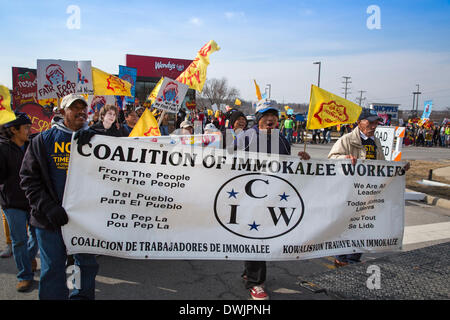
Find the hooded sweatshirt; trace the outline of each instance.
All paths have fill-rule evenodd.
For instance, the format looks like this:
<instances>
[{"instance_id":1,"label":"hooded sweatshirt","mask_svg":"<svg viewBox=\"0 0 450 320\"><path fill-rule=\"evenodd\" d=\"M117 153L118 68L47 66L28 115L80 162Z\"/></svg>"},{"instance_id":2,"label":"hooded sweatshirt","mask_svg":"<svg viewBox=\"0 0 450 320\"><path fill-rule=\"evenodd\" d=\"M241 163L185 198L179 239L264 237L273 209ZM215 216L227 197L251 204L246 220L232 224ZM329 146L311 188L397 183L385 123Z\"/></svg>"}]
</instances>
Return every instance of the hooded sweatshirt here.
<instances>
[{"instance_id":1,"label":"hooded sweatshirt","mask_svg":"<svg viewBox=\"0 0 450 320\"><path fill-rule=\"evenodd\" d=\"M62 119L54 123L51 129L43 132L33 138L24 158L20 172L21 182L21 186L24 191L31 207L31 215L30 224L36 227L47 229L53 229L46 215L51 210L57 206L61 206L63 197L66 180L69 161L71 142L73 131L65 126Z\"/></svg>"},{"instance_id":2,"label":"hooded sweatshirt","mask_svg":"<svg viewBox=\"0 0 450 320\"><path fill-rule=\"evenodd\" d=\"M26 145L22 148L6 137L0 136L0 204L4 209L12 208L26 211L30 210L27 199L24 192L20 187L20 180L19 173L25 152L24 152Z\"/></svg>"}]
</instances>

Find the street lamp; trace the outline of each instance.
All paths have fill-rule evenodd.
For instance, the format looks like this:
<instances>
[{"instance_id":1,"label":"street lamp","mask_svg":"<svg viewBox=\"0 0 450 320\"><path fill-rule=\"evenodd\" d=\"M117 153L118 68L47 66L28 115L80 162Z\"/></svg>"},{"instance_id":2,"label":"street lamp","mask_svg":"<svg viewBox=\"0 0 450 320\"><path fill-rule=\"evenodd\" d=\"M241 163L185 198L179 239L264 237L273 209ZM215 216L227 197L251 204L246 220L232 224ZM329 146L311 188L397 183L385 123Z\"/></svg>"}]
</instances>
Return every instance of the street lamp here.
<instances>
[{"instance_id":1,"label":"street lamp","mask_svg":"<svg viewBox=\"0 0 450 320\"><path fill-rule=\"evenodd\" d=\"M268 86L269 90L269 101L271 97L271 84L267 84L266 87L267 88Z\"/></svg>"},{"instance_id":2,"label":"street lamp","mask_svg":"<svg viewBox=\"0 0 450 320\"><path fill-rule=\"evenodd\" d=\"M321 66L321 62L319 61L320 62L315 62L312 64L317 64L319 65L318 78L318 87L320 87L320 78Z\"/></svg>"}]
</instances>

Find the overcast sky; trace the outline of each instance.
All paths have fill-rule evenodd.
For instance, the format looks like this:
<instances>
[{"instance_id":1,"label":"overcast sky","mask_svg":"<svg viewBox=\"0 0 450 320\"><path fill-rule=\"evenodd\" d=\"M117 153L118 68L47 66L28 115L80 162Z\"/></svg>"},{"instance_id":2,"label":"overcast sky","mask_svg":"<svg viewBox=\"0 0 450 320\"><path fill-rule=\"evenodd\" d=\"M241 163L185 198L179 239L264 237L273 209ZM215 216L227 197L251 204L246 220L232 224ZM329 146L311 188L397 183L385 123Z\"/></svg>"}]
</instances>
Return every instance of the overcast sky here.
<instances>
[{"instance_id":1,"label":"overcast sky","mask_svg":"<svg viewBox=\"0 0 450 320\"><path fill-rule=\"evenodd\" d=\"M310 85L317 83L318 67L313 61L322 61L320 87L343 97L343 76L351 76L349 100L356 101L362 89L365 103L378 102L401 104L400 109L411 109L413 93L420 84L419 110L423 107L424 100L433 100L433 108L442 110L450 106L450 1L394 1L344 1L311 0L307 1L268 1L264 0L216 1L97 1L93 0L85 1L1 1L0 24L3 38L0 56L0 83L12 88L11 66L36 68L36 59L92 60L92 65L111 73L118 73L118 65L125 65L125 54L134 54L186 59L193 59L200 48L210 40L215 40L222 49L211 55L208 78L226 77L231 85L239 89L242 99L255 100L254 78L263 91L267 84L271 84L271 97L279 102L309 103ZM80 9L79 30L73 13L66 12L72 4ZM380 15L367 9L372 5L377 5ZM369 29L368 26L379 26L379 29Z\"/></svg>"}]
</instances>

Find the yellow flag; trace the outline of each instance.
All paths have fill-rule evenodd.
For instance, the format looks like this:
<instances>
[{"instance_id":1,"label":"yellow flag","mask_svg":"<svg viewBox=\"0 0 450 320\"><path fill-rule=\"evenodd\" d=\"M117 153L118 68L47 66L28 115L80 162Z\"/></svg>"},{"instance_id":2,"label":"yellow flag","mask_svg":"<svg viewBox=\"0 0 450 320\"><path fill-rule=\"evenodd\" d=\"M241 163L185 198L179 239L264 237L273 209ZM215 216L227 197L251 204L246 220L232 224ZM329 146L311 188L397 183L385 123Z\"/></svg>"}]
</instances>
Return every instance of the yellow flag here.
<instances>
[{"instance_id":1,"label":"yellow flag","mask_svg":"<svg viewBox=\"0 0 450 320\"><path fill-rule=\"evenodd\" d=\"M157 136L161 136L161 135L158 124L154 116L149 110L148 108L147 108L142 115L129 135L129 137L142 137Z\"/></svg>"},{"instance_id":2,"label":"yellow flag","mask_svg":"<svg viewBox=\"0 0 450 320\"><path fill-rule=\"evenodd\" d=\"M237 98L236 97L235 104L235 105L240 106L241 105L241 101Z\"/></svg>"},{"instance_id":3,"label":"yellow flag","mask_svg":"<svg viewBox=\"0 0 450 320\"><path fill-rule=\"evenodd\" d=\"M180 74L176 80L189 86L189 88L202 92L203 87L206 79L207 68L210 62L209 58L210 54L216 51L220 50L220 48L214 40L211 40L199 50L197 56L191 64L187 68L182 74Z\"/></svg>"},{"instance_id":4,"label":"yellow flag","mask_svg":"<svg viewBox=\"0 0 450 320\"><path fill-rule=\"evenodd\" d=\"M254 82L256 90L256 95L258 99L258 101L262 99L262 97L259 86L257 84L255 79Z\"/></svg>"},{"instance_id":5,"label":"yellow flag","mask_svg":"<svg viewBox=\"0 0 450 320\"><path fill-rule=\"evenodd\" d=\"M92 75L94 91L94 95L105 96L105 95L124 96L131 96L131 89L132 85L128 82L94 67L92 67Z\"/></svg>"},{"instance_id":6,"label":"yellow flag","mask_svg":"<svg viewBox=\"0 0 450 320\"><path fill-rule=\"evenodd\" d=\"M163 80L164 82L164 77L161 77L161 78L152 91L149 95L147 99L147 101L150 101L152 105L156 99L156 98L161 87Z\"/></svg>"},{"instance_id":7,"label":"yellow flag","mask_svg":"<svg viewBox=\"0 0 450 320\"><path fill-rule=\"evenodd\" d=\"M11 121L15 119L17 118L11 108L11 98L9 90L7 87L0 85L0 125Z\"/></svg>"},{"instance_id":8,"label":"yellow flag","mask_svg":"<svg viewBox=\"0 0 450 320\"><path fill-rule=\"evenodd\" d=\"M306 129L317 129L329 127L339 124L347 124L356 122L363 108L352 102L326 91L312 84L311 93L307 124Z\"/></svg>"}]
</instances>

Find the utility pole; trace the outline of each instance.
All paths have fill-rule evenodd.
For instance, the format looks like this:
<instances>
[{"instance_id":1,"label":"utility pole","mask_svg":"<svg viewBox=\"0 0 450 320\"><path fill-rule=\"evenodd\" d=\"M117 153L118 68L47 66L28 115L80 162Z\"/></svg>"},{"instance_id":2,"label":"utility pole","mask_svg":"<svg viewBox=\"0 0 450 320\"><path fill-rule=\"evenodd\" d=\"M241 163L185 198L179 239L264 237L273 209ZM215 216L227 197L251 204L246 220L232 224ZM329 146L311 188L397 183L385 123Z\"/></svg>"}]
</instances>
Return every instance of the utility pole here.
<instances>
[{"instance_id":1,"label":"utility pole","mask_svg":"<svg viewBox=\"0 0 450 320\"><path fill-rule=\"evenodd\" d=\"M341 88L345 90L344 93L344 98L347 99L348 90L351 88L348 87L348 83L349 84L353 82L349 81L351 78L352 77L346 76L341 77L345 79L343 83L345 84L345 88Z\"/></svg>"},{"instance_id":2,"label":"utility pole","mask_svg":"<svg viewBox=\"0 0 450 320\"><path fill-rule=\"evenodd\" d=\"M422 93L419 90L419 84L417 84L417 89L414 93L413 91L413 104L412 113L412 117L417 117L418 115L418 109L419 95ZM416 96L417 94L417 98L416 100Z\"/></svg>"},{"instance_id":3,"label":"utility pole","mask_svg":"<svg viewBox=\"0 0 450 320\"><path fill-rule=\"evenodd\" d=\"M269 92L269 101L271 98L271 84L267 84L266 86L266 90L268 86Z\"/></svg>"},{"instance_id":4,"label":"utility pole","mask_svg":"<svg viewBox=\"0 0 450 320\"><path fill-rule=\"evenodd\" d=\"M315 62L312 64L317 64L319 65L318 74L318 85L316 86L320 87L320 80L321 66L321 62L319 61L320 62Z\"/></svg>"},{"instance_id":5,"label":"utility pole","mask_svg":"<svg viewBox=\"0 0 450 320\"><path fill-rule=\"evenodd\" d=\"M359 90L361 91L359 91L360 95L360 97L356 100L360 101L358 103L358 105L362 106L362 102L363 98L362 99L362 94L366 92L366 91Z\"/></svg>"}]
</instances>

